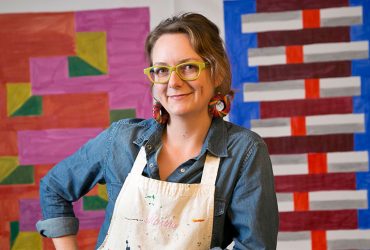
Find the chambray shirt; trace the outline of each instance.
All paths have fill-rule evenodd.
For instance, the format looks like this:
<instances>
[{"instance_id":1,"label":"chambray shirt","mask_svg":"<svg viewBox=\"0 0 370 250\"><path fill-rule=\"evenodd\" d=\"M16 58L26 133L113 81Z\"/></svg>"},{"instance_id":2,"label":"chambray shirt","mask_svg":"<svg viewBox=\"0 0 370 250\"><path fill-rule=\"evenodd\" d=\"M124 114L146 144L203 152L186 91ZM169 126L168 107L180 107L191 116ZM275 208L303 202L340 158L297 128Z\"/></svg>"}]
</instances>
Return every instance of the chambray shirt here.
<instances>
[{"instance_id":1,"label":"chambray shirt","mask_svg":"<svg viewBox=\"0 0 370 250\"><path fill-rule=\"evenodd\" d=\"M217 118L213 120L199 155L183 163L167 178L167 182L184 183L200 183L205 159L207 152L221 158L216 182L214 220L211 247L216 249L225 248L234 240L234 249L276 249L276 244L278 229L278 212L271 164L266 145L260 137L249 130ZM98 183L106 184L108 196L108 204L106 208L105 219L100 231L96 247L100 246L106 235L111 219L116 199L127 176L130 171L141 146L145 147L147 158L147 164L142 175L159 180L159 172L155 154L161 146L161 136L164 127L153 120L129 119L123 119L113 124L95 138L90 140L75 153L59 163L42 179L40 185L41 203L43 218L35 225L41 234L48 237L57 237L78 233L78 220L74 215L72 203L84 195Z\"/></svg>"}]
</instances>

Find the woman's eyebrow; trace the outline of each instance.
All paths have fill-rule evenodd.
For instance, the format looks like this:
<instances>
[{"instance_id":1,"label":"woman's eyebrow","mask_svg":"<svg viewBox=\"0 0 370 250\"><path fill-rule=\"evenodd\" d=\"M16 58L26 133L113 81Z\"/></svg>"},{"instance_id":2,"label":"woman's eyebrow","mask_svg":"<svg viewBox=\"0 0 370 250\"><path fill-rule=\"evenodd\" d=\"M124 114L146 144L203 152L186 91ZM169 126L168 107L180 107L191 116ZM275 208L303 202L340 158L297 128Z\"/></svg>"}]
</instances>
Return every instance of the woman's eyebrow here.
<instances>
[{"instance_id":1,"label":"woman's eyebrow","mask_svg":"<svg viewBox=\"0 0 370 250\"><path fill-rule=\"evenodd\" d=\"M186 62L193 61L198 61L203 59L199 58L196 58L193 57L189 58L182 59L176 63L179 64ZM152 66L157 65L163 66L167 66L170 65L164 62L156 62L152 64L154 65Z\"/></svg>"}]
</instances>

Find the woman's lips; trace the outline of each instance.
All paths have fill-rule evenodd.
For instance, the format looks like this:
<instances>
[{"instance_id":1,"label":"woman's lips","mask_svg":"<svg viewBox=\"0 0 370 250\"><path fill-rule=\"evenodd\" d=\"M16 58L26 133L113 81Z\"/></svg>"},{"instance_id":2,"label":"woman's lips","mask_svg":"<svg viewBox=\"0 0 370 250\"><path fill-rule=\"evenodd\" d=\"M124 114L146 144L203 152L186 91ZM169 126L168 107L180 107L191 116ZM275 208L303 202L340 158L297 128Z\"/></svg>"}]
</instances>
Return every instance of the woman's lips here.
<instances>
[{"instance_id":1,"label":"woman's lips","mask_svg":"<svg viewBox=\"0 0 370 250\"><path fill-rule=\"evenodd\" d=\"M173 99L178 100L184 98L190 95L192 93L188 93L186 94L178 94L169 96L167 97Z\"/></svg>"}]
</instances>

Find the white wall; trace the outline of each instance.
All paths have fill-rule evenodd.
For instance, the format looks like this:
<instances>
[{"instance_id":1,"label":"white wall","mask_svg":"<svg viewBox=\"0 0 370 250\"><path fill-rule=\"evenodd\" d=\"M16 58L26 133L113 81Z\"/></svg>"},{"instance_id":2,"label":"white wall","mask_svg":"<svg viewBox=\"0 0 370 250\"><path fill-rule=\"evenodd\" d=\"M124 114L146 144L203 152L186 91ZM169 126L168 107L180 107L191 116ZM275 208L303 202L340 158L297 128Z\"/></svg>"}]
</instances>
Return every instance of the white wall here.
<instances>
[{"instance_id":1,"label":"white wall","mask_svg":"<svg viewBox=\"0 0 370 250\"><path fill-rule=\"evenodd\" d=\"M190 11L198 12L204 15L217 24L220 29L222 37L224 37L223 1L224 0L0 0L0 13L13 13L36 12L55 12L79 10L106 9L124 7L134 7L149 6L151 18L151 26L152 28L158 24L161 20L176 13Z\"/></svg>"}]
</instances>

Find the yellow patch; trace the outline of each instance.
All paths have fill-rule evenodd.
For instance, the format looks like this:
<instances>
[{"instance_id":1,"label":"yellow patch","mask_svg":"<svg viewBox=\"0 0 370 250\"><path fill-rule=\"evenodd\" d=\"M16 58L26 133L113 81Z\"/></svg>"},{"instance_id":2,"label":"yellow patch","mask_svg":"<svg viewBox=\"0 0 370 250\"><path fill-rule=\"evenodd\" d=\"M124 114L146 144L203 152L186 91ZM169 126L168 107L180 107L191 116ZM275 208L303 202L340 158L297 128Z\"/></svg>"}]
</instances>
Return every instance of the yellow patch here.
<instances>
[{"instance_id":1,"label":"yellow patch","mask_svg":"<svg viewBox=\"0 0 370 250\"><path fill-rule=\"evenodd\" d=\"M104 185L98 184L98 196L103 199L107 201L108 201L108 197L106 187L106 185Z\"/></svg>"},{"instance_id":2,"label":"yellow patch","mask_svg":"<svg viewBox=\"0 0 370 250\"><path fill-rule=\"evenodd\" d=\"M7 99L7 115L10 116L22 106L31 96L32 95L31 90L31 84L29 83L8 83L7 85L6 83Z\"/></svg>"},{"instance_id":3,"label":"yellow patch","mask_svg":"<svg viewBox=\"0 0 370 250\"><path fill-rule=\"evenodd\" d=\"M4 180L7 177L18 167L19 163L18 159L17 157L9 156L1 156L0 159L0 182Z\"/></svg>"},{"instance_id":4,"label":"yellow patch","mask_svg":"<svg viewBox=\"0 0 370 250\"><path fill-rule=\"evenodd\" d=\"M12 250L23 250L27 249L38 250L42 250L42 239L38 232L20 232L17 237L12 248Z\"/></svg>"},{"instance_id":5,"label":"yellow patch","mask_svg":"<svg viewBox=\"0 0 370 250\"><path fill-rule=\"evenodd\" d=\"M106 42L106 32L78 32L76 35L76 48L77 56L79 57L92 66L99 70L103 73L107 73L108 71L107 53Z\"/></svg>"}]
</instances>

